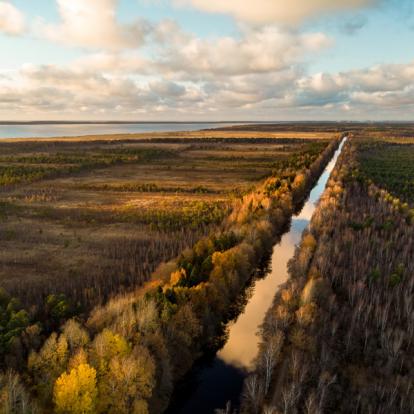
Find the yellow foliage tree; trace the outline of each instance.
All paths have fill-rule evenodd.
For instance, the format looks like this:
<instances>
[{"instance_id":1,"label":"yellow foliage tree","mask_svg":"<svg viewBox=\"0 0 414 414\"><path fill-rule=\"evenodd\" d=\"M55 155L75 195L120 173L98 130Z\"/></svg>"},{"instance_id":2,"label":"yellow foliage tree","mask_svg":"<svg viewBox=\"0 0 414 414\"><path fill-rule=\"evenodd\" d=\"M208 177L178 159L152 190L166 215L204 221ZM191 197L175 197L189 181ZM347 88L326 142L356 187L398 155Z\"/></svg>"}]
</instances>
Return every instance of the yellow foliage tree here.
<instances>
[{"instance_id":1,"label":"yellow foliage tree","mask_svg":"<svg viewBox=\"0 0 414 414\"><path fill-rule=\"evenodd\" d=\"M103 332L98 335L93 342L92 346L91 359L93 365L98 369L99 373L104 372L107 370L110 360L115 356L120 356L120 357L128 355L130 352L130 347L126 339L119 335L114 333L106 328Z\"/></svg>"},{"instance_id":2,"label":"yellow foliage tree","mask_svg":"<svg viewBox=\"0 0 414 414\"><path fill-rule=\"evenodd\" d=\"M301 173L297 175L296 176L292 185L293 189L295 190L299 189L302 190L305 188L306 180L306 175L302 173Z\"/></svg>"},{"instance_id":3,"label":"yellow foliage tree","mask_svg":"<svg viewBox=\"0 0 414 414\"><path fill-rule=\"evenodd\" d=\"M65 335L58 335L54 332L47 340L39 352L33 352L29 355L28 364L28 368L35 381L35 388L42 400L47 401L51 399L54 384L56 379L66 370L69 353L68 352L68 344Z\"/></svg>"},{"instance_id":4,"label":"yellow foliage tree","mask_svg":"<svg viewBox=\"0 0 414 414\"><path fill-rule=\"evenodd\" d=\"M176 271L171 274L170 283L171 286L174 286L178 284L182 278L186 276L186 271L183 269L181 269Z\"/></svg>"},{"instance_id":5,"label":"yellow foliage tree","mask_svg":"<svg viewBox=\"0 0 414 414\"><path fill-rule=\"evenodd\" d=\"M82 349L79 349L79 351L69 359L68 366L68 370L72 370L74 368L78 367L79 365L87 363L88 359L86 352Z\"/></svg>"},{"instance_id":6,"label":"yellow foliage tree","mask_svg":"<svg viewBox=\"0 0 414 414\"><path fill-rule=\"evenodd\" d=\"M95 369L85 363L71 370L70 374L64 373L56 380L54 391L54 400L57 413L68 414L86 414L95 412L95 408L97 396L96 377L96 373Z\"/></svg>"},{"instance_id":7,"label":"yellow foliage tree","mask_svg":"<svg viewBox=\"0 0 414 414\"><path fill-rule=\"evenodd\" d=\"M155 384L155 364L150 354L146 348L137 346L129 356L122 357L118 356L113 357L110 362L107 371L100 377L98 386L99 390L99 401L97 409L98 413L113 414L126 414L136 412L136 407L140 407L140 412L144 413L147 405L145 400L150 398Z\"/></svg>"}]
</instances>

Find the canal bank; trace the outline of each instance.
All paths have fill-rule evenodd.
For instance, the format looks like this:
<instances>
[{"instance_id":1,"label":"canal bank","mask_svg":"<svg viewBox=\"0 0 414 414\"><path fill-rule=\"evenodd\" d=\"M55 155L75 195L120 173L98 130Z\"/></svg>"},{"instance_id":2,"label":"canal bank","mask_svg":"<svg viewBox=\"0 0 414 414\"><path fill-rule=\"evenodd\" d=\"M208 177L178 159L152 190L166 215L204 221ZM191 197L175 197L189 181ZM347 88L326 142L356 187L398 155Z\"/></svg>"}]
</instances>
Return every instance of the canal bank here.
<instances>
[{"instance_id":1,"label":"canal bank","mask_svg":"<svg viewBox=\"0 0 414 414\"><path fill-rule=\"evenodd\" d=\"M251 368L258 351L259 339L256 334L272 302L279 285L285 282L288 276L287 265L294 253L295 247L300 240L302 232L307 226L315 209L315 206L324 190L330 175L340 154L346 138L344 138L312 189L307 200L300 211L292 217L290 228L274 247L270 260L269 272L262 278L255 279L247 294L246 304L237 318L228 324L226 342L216 355L199 361L180 386L167 413L172 414L188 414L192 413L203 414L214 413L214 409L224 407L227 401L231 401L233 407L238 406L239 398L245 378Z\"/></svg>"}]
</instances>

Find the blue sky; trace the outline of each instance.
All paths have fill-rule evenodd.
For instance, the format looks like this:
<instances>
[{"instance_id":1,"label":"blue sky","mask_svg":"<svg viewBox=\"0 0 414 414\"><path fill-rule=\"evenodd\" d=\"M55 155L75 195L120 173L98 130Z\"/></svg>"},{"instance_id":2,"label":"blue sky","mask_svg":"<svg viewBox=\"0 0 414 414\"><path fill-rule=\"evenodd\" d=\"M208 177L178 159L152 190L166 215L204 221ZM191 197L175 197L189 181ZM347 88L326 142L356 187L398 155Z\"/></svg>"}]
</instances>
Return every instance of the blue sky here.
<instances>
[{"instance_id":1,"label":"blue sky","mask_svg":"<svg viewBox=\"0 0 414 414\"><path fill-rule=\"evenodd\" d=\"M411 0L290 0L288 8L285 0L257 0L252 3L241 0L90 0L12 0L0 2L0 52L3 58L0 64L0 119L65 119L204 120L379 119L411 119L414 107L414 12Z\"/></svg>"}]
</instances>

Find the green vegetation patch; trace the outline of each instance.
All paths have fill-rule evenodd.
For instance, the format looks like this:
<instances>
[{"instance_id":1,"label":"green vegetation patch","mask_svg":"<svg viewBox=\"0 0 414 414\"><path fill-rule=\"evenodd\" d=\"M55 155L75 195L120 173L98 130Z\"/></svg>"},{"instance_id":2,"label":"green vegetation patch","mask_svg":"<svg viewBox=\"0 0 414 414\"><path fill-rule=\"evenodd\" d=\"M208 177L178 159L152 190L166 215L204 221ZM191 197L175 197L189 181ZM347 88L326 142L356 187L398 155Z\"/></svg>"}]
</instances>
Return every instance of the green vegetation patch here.
<instances>
[{"instance_id":1,"label":"green vegetation patch","mask_svg":"<svg viewBox=\"0 0 414 414\"><path fill-rule=\"evenodd\" d=\"M219 225L222 221L231 211L231 207L228 202L218 201L207 202L201 201L192 201L181 207L177 208L164 208L143 210L130 207L123 209L117 217L123 221L130 221L134 223L148 224L152 230L173 231L178 230L184 226L196 229L201 226L215 225Z\"/></svg>"},{"instance_id":2,"label":"green vegetation patch","mask_svg":"<svg viewBox=\"0 0 414 414\"><path fill-rule=\"evenodd\" d=\"M380 142L368 143L363 144L359 156L359 160L361 172L378 186L388 191L406 202L414 204L414 144L398 144L381 141Z\"/></svg>"},{"instance_id":3,"label":"green vegetation patch","mask_svg":"<svg viewBox=\"0 0 414 414\"><path fill-rule=\"evenodd\" d=\"M46 154L39 153L31 155L19 156L9 156L0 158L0 187L3 186L34 182L42 179L55 177L108 166L126 163L146 162L156 160L161 160L170 158L176 155L174 152L168 150L154 149L127 149L101 150L81 153L77 152L62 152Z\"/></svg>"}]
</instances>

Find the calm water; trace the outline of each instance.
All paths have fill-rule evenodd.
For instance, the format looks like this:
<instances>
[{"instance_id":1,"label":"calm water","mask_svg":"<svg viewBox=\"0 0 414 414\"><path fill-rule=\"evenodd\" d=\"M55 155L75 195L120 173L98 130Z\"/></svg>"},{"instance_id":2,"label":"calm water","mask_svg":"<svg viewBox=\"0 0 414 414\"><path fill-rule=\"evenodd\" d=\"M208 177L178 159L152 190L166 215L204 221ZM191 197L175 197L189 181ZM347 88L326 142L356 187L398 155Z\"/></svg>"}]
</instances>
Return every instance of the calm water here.
<instances>
[{"instance_id":1,"label":"calm water","mask_svg":"<svg viewBox=\"0 0 414 414\"><path fill-rule=\"evenodd\" d=\"M259 339L256 334L272 302L279 285L285 282L288 278L287 263L294 254L295 246L299 243L303 231L308 225L320 197L324 190L330 174L342 149L343 141L311 192L308 200L300 212L292 218L290 229L274 247L271 259L271 269L265 278L257 280L254 285L252 294L242 313L230 324L228 341L213 359L195 368L182 395L187 395L187 399L179 397L174 405L169 410L169 414L213 414L215 408L223 408L230 399L233 406L237 406L244 379L247 373L251 368L258 351Z\"/></svg>"},{"instance_id":2,"label":"calm water","mask_svg":"<svg viewBox=\"0 0 414 414\"><path fill-rule=\"evenodd\" d=\"M112 134L152 132L182 131L193 131L202 129L217 128L234 125L240 125L237 123L232 124L226 123L140 123L136 124L63 124L23 125L0 125L0 138L38 138L55 137L74 136L91 135Z\"/></svg>"}]
</instances>

